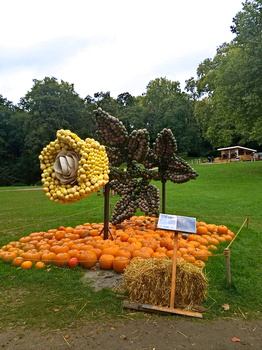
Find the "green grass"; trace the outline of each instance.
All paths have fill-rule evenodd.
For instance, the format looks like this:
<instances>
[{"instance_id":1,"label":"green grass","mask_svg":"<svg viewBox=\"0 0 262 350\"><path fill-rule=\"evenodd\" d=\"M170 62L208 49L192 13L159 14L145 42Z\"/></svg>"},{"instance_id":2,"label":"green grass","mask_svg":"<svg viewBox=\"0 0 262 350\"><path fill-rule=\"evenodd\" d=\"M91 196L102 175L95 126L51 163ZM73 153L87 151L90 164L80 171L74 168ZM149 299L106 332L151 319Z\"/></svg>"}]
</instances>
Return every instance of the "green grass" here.
<instances>
[{"instance_id":1,"label":"green grass","mask_svg":"<svg viewBox=\"0 0 262 350\"><path fill-rule=\"evenodd\" d=\"M244 319L261 319L262 309L262 277L260 260L262 249L261 237L262 227L261 214L262 192L261 180L262 162L249 162L245 163L215 164L198 164L193 166L199 175L198 179L182 184L167 183L167 194L166 213L191 216L205 222L226 225L234 232L238 232L247 215L250 215L249 228L245 225L230 247L232 283L229 287L226 283L224 249L228 244L219 245L219 251L209 258L205 269L209 282L207 298L203 305L207 310L204 314L205 319L240 317ZM53 268L46 270L33 270L25 271L0 261L0 276L1 308L0 319L2 327L24 325L28 327L46 327L57 328L66 327L79 322L114 318L143 317L142 313L132 313L122 308L122 301L115 298L115 292L108 289L97 292L83 282L84 271L80 268L75 269ZM27 235L32 232L43 231L61 226L73 226L87 222L103 222L103 197L95 194L74 204L62 205L49 201L41 190L26 190L14 188L0 188L0 246ZM109 198L112 205L118 200L119 196ZM229 304L230 308L228 311L223 310L222 304Z\"/></svg>"},{"instance_id":2,"label":"green grass","mask_svg":"<svg viewBox=\"0 0 262 350\"><path fill-rule=\"evenodd\" d=\"M0 317L1 321L1 325L0 329L7 326L12 327L18 327L16 326L59 328L67 327L85 322L96 321L105 317L109 320L111 317L118 318L123 316L123 312L120 305L121 301L115 297L115 293L108 289L94 292L92 287L82 281L83 273L81 268L71 269L54 268L40 270L34 269L29 271L13 267L6 264L1 264L1 302L2 304Z\"/></svg>"}]
</instances>

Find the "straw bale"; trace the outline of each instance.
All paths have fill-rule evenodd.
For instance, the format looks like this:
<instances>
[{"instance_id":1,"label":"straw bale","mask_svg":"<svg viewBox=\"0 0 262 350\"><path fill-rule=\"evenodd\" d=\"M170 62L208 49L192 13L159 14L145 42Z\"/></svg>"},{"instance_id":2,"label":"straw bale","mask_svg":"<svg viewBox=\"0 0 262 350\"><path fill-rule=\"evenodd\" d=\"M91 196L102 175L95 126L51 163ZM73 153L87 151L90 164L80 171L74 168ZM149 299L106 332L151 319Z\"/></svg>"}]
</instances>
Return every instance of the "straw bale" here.
<instances>
[{"instance_id":1,"label":"straw bale","mask_svg":"<svg viewBox=\"0 0 262 350\"><path fill-rule=\"evenodd\" d=\"M170 306L170 300L172 277L172 261L169 259L140 259L131 263L125 270L123 277L122 286L129 294L130 301L153 305L166 306ZM174 307L181 307L189 309L193 306L200 305L206 295L207 283L207 279L202 270L202 269L188 262L178 260L177 264L176 277L175 302Z\"/></svg>"}]
</instances>

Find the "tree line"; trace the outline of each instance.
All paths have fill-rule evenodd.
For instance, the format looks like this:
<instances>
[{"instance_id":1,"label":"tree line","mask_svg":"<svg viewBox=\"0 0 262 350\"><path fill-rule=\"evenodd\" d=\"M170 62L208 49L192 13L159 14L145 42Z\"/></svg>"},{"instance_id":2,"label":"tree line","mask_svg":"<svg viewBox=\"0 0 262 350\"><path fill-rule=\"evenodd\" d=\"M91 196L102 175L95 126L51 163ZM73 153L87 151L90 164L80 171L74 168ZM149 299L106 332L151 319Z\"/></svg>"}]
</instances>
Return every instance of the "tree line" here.
<instances>
[{"instance_id":1,"label":"tree line","mask_svg":"<svg viewBox=\"0 0 262 350\"><path fill-rule=\"evenodd\" d=\"M163 128L171 129L178 143L178 153L190 156L202 156L215 155L216 148L238 144L258 149L262 142L262 0L253 0L244 2L241 11L234 17L231 29L235 36L231 43L224 43L218 47L215 57L206 59L198 65L196 78L192 77L186 81L185 91L181 91L179 81L171 81L163 77L150 81L143 95L134 97L128 92L124 92L113 98L109 92L98 92L83 98L74 90L74 85L54 77L46 77L42 80L33 80L33 88L15 105L0 94L0 186L34 184L40 180L40 173L38 157L40 152L55 136L58 129L69 129L82 138L90 137L100 141L95 129L94 115L93 111L100 107L123 122L129 133L136 129L147 129L153 141Z\"/></svg>"}]
</instances>

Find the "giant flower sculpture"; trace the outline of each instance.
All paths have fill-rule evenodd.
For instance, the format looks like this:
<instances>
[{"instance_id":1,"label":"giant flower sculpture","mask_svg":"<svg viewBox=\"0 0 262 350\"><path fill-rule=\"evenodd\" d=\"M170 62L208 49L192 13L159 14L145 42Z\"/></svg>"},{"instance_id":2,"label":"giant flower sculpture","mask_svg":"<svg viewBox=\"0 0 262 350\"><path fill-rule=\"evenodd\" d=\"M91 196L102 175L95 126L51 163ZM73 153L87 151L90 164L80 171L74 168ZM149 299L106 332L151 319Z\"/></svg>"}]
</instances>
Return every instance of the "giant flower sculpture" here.
<instances>
[{"instance_id":1,"label":"giant flower sculpture","mask_svg":"<svg viewBox=\"0 0 262 350\"><path fill-rule=\"evenodd\" d=\"M83 140L69 130L62 129L57 131L56 140L49 143L41 152L39 158L40 162L40 166L43 171L42 176L42 181L46 195L52 201L60 203L72 203L84 198L96 191L101 187L107 184L109 180L109 173L108 160L105 147L93 139L88 138Z\"/></svg>"}]
</instances>

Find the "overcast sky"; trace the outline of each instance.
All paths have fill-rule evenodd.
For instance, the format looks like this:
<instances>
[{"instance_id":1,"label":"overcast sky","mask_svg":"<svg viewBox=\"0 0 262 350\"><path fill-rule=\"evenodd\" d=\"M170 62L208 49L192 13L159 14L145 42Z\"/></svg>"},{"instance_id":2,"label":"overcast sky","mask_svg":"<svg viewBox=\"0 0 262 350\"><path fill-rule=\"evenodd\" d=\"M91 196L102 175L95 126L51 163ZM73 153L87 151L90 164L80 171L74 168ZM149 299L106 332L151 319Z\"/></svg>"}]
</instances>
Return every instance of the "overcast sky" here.
<instances>
[{"instance_id":1,"label":"overcast sky","mask_svg":"<svg viewBox=\"0 0 262 350\"><path fill-rule=\"evenodd\" d=\"M161 77L180 82L183 90L185 80L196 75L197 66L205 59L214 57L217 47L224 42L230 42L234 37L230 30L233 17L243 8L241 0L91 0L6 0L1 2L0 41L0 94L16 104L33 86L33 79L43 80L46 76L64 80L75 86L75 91L82 97L101 91L110 91L112 97L116 98L119 93L128 92L135 96L141 95L150 81Z\"/></svg>"}]
</instances>

